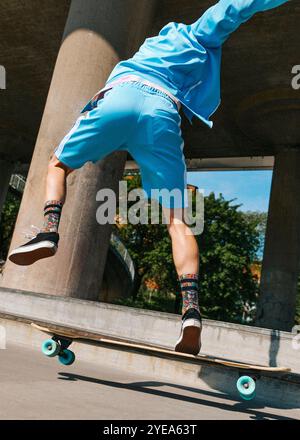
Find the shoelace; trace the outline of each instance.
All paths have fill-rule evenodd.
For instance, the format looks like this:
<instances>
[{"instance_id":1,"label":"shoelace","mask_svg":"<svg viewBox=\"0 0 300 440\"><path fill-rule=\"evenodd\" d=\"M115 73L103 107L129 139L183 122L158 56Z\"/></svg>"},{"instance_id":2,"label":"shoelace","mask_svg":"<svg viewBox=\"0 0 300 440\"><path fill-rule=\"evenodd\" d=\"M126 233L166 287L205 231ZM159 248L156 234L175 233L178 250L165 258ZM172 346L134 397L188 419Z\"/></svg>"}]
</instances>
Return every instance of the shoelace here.
<instances>
[{"instance_id":1,"label":"shoelace","mask_svg":"<svg viewBox=\"0 0 300 440\"><path fill-rule=\"evenodd\" d=\"M38 234L39 233L41 232L41 229L34 225L29 226L34 230L35 230L35 232L33 231L29 232L27 231L23 231L23 235L24 233L25 238L31 239L35 238Z\"/></svg>"}]
</instances>

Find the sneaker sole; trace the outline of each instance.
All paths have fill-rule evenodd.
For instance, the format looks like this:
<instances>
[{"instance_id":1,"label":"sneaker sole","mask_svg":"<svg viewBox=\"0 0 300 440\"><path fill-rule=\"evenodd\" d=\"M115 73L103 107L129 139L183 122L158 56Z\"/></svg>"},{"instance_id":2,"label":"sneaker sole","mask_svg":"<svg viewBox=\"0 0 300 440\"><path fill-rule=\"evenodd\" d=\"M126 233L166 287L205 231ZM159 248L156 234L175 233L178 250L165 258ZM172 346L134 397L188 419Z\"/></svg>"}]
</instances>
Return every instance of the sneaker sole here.
<instances>
[{"instance_id":1,"label":"sneaker sole","mask_svg":"<svg viewBox=\"0 0 300 440\"><path fill-rule=\"evenodd\" d=\"M18 265L25 266L30 265L39 260L53 256L54 256L57 250L57 246L53 243L49 241L43 242L24 247L19 248L15 250L9 255L8 259L12 262Z\"/></svg>"},{"instance_id":2,"label":"sneaker sole","mask_svg":"<svg viewBox=\"0 0 300 440\"><path fill-rule=\"evenodd\" d=\"M179 339L176 344L175 349L176 352L181 352L189 354L196 355L200 352L201 348L201 343L200 339L202 328L201 323L197 320L189 319L184 322L182 329L181 335Z\"/></svg>"}]
</instances>

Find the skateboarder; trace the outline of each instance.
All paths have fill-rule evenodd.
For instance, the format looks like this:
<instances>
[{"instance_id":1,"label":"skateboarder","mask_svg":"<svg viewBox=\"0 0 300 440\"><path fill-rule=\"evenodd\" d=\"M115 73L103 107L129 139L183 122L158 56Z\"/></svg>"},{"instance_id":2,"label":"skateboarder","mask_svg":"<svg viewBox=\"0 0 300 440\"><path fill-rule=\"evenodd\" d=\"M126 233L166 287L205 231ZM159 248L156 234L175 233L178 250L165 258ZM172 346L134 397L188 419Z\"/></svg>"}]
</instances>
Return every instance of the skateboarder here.
<instances>
[{"instance_id":1,"label":"skateboarder","mask_svg":"<svg viewBox=\"0 0 300 440\"><path fill-rule=\"evenodd\" d=\"M232 32L256 13L272 9L290 0L220 0L191 25L171 22L162 28L158 36L148 38L133 57L116 64L103 89L99 91L85 107L71 130L55 150L48 167L44 212L44 224L40 231L32 240L12 251L8 258L16 264L27 265L56 253L59 239L58 228L65 197L66 178L70 172L81 167L88 161L97 162L116 150L127 150L140 166L143 187L150 198L152 189L179 190L180 197L161 197L160 202L165 213L170 219L168 229L172 242L172 251L183 298L181 334L175 348L179 351L197 354L201 346L201 320L198 298L198 269L199 259L197 241L182 218L183 210L188 204L183 192L186 187L186 168L183 153L183 143L180 126L181 122L180 106L191 123L194 115L211 128L210 116L220 104L220 69L222 45Z\"/></svg>"}]
</instances>

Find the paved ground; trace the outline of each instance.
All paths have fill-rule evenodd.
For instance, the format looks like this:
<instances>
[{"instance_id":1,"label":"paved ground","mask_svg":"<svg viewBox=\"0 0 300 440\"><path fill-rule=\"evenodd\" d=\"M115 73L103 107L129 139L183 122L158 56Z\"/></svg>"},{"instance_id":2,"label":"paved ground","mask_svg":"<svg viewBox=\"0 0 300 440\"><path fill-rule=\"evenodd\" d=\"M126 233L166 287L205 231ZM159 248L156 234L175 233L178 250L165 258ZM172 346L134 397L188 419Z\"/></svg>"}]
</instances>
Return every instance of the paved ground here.
<instances>
[{"instance_id":1,"label":"paved ground","mask_svg":"<svg viewBox=\"0 0 300 440\"><path fill-rule=\"evenodd\" d=\"M104 420L123 419L158 419L162 420L191 419L281 419L289 418L300 419L300 409L267 408L260 402L240 402L213 391L201 390L181 385L169 384L164 381L160 382L144 376L142 371L135 375L113 368L104 368L100 365L90 364L78 361L72 366L66 367L59 364L56 359L47 359L39 351L11 345L5 350L0 350L0 387L1 391L0 408L0 419L100 419Z\"/></svg>"}]
</instances>

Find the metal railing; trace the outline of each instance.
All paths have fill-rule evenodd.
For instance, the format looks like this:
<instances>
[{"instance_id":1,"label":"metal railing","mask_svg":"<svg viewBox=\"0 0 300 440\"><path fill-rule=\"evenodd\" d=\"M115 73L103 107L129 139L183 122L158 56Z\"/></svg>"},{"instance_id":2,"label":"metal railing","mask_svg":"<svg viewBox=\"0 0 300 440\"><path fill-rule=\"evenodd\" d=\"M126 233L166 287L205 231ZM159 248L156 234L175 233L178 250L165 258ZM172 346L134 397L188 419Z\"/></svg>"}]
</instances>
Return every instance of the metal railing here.
<instances>
[{"instance_id":1,"label":"metal railing","mask_svg":"<svg viewBox=\"0 0 300 440\"><path fill-rule=\"evenodd\" d=\"M113 233L111 235L110 243L119 254L122 258L126 265L131 276L132 280L134 280L135 274L135 270L133 261L129 254L128 250L118 236Z\"/></svg>"},{"instance_id":2,"label":"metal railing","mask_svg":"<svg viewBox=\"0 0 300 440\"><path fill-rule=\"evenodd\" d=\"M10 186L15 190L21 193L23 193L25 187L26 179L21 175L17 174L13 174L11 177L10 182Z\"/></svg>"}]
</instances>

